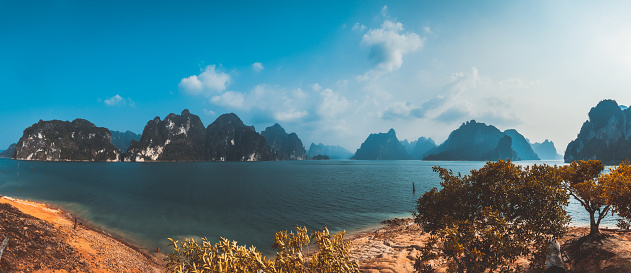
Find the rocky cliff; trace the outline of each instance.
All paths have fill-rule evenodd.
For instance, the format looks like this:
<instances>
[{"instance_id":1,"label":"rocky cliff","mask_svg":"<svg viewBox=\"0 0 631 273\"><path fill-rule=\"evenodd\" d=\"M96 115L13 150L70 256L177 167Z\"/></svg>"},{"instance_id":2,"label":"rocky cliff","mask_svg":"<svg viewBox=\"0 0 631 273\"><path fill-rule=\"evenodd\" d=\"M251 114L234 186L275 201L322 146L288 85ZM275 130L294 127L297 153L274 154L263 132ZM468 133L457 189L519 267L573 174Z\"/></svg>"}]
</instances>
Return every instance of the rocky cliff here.
<instances>
[{"instance_id":1,"label":"rocky cliff","mask_svg":"<svg viewBox=\"0 0 631 273\"><path fill-rule=\"evenodd\" d=\"M265 138L267 143L271 150L279 160L303 160L307 159L307 154L302 142L298 137L296 133L287 134L283 127L282 127L277 123L263 130L260 134Z\"/></svg>"},{"instance_id":2,"label":"rocky cliff","mask_svg":"<svg viewBox=\"0 0 631 273\"><path fill-rule=\"evenodd\" d=\"M401 141L401 144L405 147L407 152L411 155L413 159L417 159L420 160L424 158L430 150L436 147L435 142L430 138L421 137L414 141L410 142L406 140Z\"/></svg>"},{"instance_id":3,"label":"rocky cliff","mask_svg":"<svg viewBox=\"0 0 631 273\"><path fill-rule=\"evenodd\" d=\"M223 114L207 127L205 153L209 161L254 161L277 160L274 154L267 145L265 138L256 132L253 126L245 126L237 115L233 113Z\"/></svg>"},{"instance_id":4,"label":"rocky cliff","mask_svg":"<svg viewBox=\"0 0 631 273\"><path fill-rule=\"evenodd\" d=\"M317 144L311 143L308 153L308 158L313 158L318 155L325 155L332 159L349 159L354 155L349 151L341 146L333 145L325 145L321 143Z\"/></svg>"},{"instance_id":5,"label":"rocky cliff","mask_svg":"<svg viewBox=\"0 0 631 273\"><path fill-rule=\"evenodd\" d=\"M541 160L554 160L563 159L563 156L562 156L558 154L553 142L546 139L544 142L540 143L531 143L531 146L534 152L539 156Z\"/></svg>"},{"instance_id":6,"label":"rocky cliff","mask_svg":"<svg viewBox=\"0 0 631 273\"><path fill-rule=\"evenodd\" d=\"M566 149L564 157L564 162L571 162L577 160L597 159L602 161L606 164L617 164L622 161L631 159L631 110L625 107L619 106L615 100L603 100L590 110L588 115L589 119L584 122L576 139L569 143Z\"/></svg>"},{"instance_id":7,"label":"rocky cliff","mask_svg":"<svg viewBox=\"0 0 631 273\"><path fill-rule=\"evenodd\" d=\"M404 146L399 141L396 136L396 132L391 128L387 133L370 134L366 140L356 152L354 156L350 159L361 160L408 160L412 158L406 151Z\"/></svg>"},{"instance_id":8,"label":"rocky cliff","mask_svg":"<svg viewBox=\"0 0 631 273\"><path fill-rule=\"evenodd\" d=\"M522 160L541 160L537 153L534 152L530 144L523 135L514 129L504 130L505 134L512 138L512 144L511 148L517 153L518 157Z\"/></svg>"},{"instance_id":9,"label":"rocky cliff","mask_svg":"<svg viewBox=\"0 0 631 273\"><path fill-rule=\"evenodd\" d=\"M64 161L119 161L121 152L112 145L112 138L109 130L102 127L97 127L89 121L82 119L76 119L72 122L55 120L47 121L40 121L25 130L17 145L13 158L21 160Z\"/></svg>"},{"instance_id":10,"label":"rocky cliff","mask_svg":"<svg viewBox=\"0 0 631 273\"><path fill-rule=\"evenodd\" d=\"M205 140L206 131L203 124L198 116L192 114L186 109L179 115L171 113L163 120L157 117L147 123L143 131L140 141L132 140L129 148L125 156L125 161L134 161L138 162L151 161L200 161L206 159L203 149Z\"/></svg>"},{"instance_id":11,"label":"rocky cliff","mask_svg":"<svg viewBox=\"0 0 631 273\"><path fill-rule=\"evenodd\" d=\"M112 137L112 143L118 150L122 152L126 152L128 149L130 145L132 140L139 141L140 141L141 137L141 135L133 133L134 132L128 131L122 132L110 130Z\"/></svg>"},{"instance_id":12,"label":"rocky cliff","mask_svg":"<svg viewBox=\"0 0 631 273\"><path fill-rule=\"evenodd\" d=\"M474 120L462 124L458 129L451 132L447 140L439 146L429 151L424 160L457 160L480 161L494 161L500 159L520 160L516 153L512 148L512 138L491 125L487 125L483 123L479 123Z\"/></svg>"},{"instance_id":13,"label":"rocky cliff","mask_svg":"<svg viewBox=\"0 0 631 273\"><path fill-rule=\"evenodd\" d=\"M0 158L12 158L16 148L17 144L15 143L11 144L10 145L5 151L0 152Z\"/></svg>"}]
</instances>

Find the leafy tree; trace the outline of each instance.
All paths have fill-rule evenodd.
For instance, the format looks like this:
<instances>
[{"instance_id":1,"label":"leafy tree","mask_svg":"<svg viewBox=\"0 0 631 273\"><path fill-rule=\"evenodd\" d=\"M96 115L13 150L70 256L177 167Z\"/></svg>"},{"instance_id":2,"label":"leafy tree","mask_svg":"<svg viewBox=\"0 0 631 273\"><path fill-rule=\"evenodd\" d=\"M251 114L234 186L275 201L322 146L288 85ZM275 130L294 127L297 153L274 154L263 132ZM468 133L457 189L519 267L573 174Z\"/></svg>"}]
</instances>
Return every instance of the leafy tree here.
<instances>
[{"instance_id":1,"label":"leafy tree","mask_svg":"<svg viewBox=\"0 0 631 273\"><path fill-rule=\"evenodd\" d=\"M173 243L174 251L167 256L166 261L167 272L181 273L186 272L252 272L256 273L263 272L270 273L293 272L352 273L359 272L359 267L357 263L350 260L350 243L343 240L344 232L331 234L326 227L321 231L315 231L308 235L306 228L296 227L296 233L284 231L276 233L275 242L273 246L277 251L275 259L268 259L253 247L238 246L236 241L230 241L223 238L213 246L206 238L202 238L202 246L193 239L187 239L182 243L169 239ZM307 257L303 252L303 248L309 244L312 239L319 250L314 254Z\"/></svg>"},{"instance_id":2,"label":"leafy tree","mask_svg":"<svg viewBox=\"0 0 631 273\"><path fill-rule=\"evenodd\" d=\"M560 172L566 188L571 196L578 200L590 215L590 232L588 236L591 238L600 238L599 225L601 220L605 218L612 206L607 203L608 189L604 180L599 179L605 166L601 161L595 160L582 160L572 162L570 165L562 166Z\"/></svg>"},{"instance_id":3,"label":"leafy tree","mask_svg":"<svg viewBox=\"0 0 631 273\"><path fill-rule=\"evenodd\" d=\"M470 175L454 175L452 171L437 166L432 169L440 175L442 189L432 189L418 199L415 214L415 221L425 231L431 233L431 238L417 258L415 268L422 272L432 272L435 268L429 262L441 256L445 258L450 272L479 272L499 270L505 272L521 269L513 264L520 257L528 257L533 267L542 268L546 255L547 245L550 239L562 237L565 233L569 218L564 208L568 203L569 196L561 186L561 178L556 167L545 165L534 165L530 167L519 167L510 161L489 162L481 169L471 171Z\"/></svg>"},{"instance_id":4,"label":"leafy tree","mask_svg":"<svg viewBox=\"0 0 631 273\"><path fill-rule=\"evenodd\" d=\"M607 203L611 205L615 212L623 219L618 219L618 227L629 230L631 218L631 166L629 161L624 161L614 168L610 168L610 172L602 175L600 179L606 187L607 197Z\"/></svg>"}]
</instances>

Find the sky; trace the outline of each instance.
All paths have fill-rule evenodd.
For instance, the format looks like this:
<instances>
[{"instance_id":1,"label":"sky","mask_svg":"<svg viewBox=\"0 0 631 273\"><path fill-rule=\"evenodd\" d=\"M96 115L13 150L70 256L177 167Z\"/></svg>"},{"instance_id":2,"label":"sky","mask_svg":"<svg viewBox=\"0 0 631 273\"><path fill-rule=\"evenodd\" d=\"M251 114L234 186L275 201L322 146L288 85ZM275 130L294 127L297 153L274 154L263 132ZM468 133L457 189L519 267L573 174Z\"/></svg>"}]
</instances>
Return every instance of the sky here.
<instances>
[{"instance_id":1,"label":"sky","mask_svg":"<svg viewBox=\"0 0 631 273\"><path fill-rule=\"evenodd\" d=\"M308 150L311 142L342 146L354 152L370 133L386 132L392 127L400 140L429 137L441 144L451 132L469 119L490 124L501 130L514 128L533 142L553 141L560 154L577 135L590 109L603 99L613 99L624 106L631 103L631 1L234 1L0 1L0 150L18 141L24 129L41 120L85 118L98 126L120 131L130 130L140 134L149 120L188 109L207 126L223 113L235 113L248 125L254 125L258 132L278 122L289 132L296 132Z\"/></svg>"}]
</instances>

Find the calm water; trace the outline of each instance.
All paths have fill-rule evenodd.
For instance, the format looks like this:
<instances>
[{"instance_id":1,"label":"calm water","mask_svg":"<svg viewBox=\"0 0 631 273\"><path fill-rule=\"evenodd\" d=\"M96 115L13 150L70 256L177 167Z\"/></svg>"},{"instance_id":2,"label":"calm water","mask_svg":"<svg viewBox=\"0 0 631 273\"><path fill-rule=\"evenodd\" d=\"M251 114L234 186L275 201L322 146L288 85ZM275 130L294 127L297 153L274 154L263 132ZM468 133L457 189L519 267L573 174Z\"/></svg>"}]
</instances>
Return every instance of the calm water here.
<instances>
[{"instance_id":1,"label":"calm water","mask_svg":"<svg viewBox=\"0 0 631 273\"><path fill-rule=\"evenodd\" d=\"M376 226L383 220L394 217L410 216L416 199L424 192L439 185L439 178L430 167L437 165L464 173L483 166L484 162L373 161L296 161L262 162L128 163L38 162L0 159L0 194L23 199L42 201L60 206L99 227L149 249L168 249L168 237L178 239L207 236L213 242L221 236L269 252L276 231L292 229L297 225L315 229L327 225L332 230L356 231ZM585 225L589 222L585 211L574 203L568 209L575 225ZM519 163L524 165L536 163L561 164L561 162L533 162ZM612 219L601 226L615 226ZM412 193L412 182L416 187L416 193ZM19 180L16 178L19 162Z\"/></svg>"}]
</instances>

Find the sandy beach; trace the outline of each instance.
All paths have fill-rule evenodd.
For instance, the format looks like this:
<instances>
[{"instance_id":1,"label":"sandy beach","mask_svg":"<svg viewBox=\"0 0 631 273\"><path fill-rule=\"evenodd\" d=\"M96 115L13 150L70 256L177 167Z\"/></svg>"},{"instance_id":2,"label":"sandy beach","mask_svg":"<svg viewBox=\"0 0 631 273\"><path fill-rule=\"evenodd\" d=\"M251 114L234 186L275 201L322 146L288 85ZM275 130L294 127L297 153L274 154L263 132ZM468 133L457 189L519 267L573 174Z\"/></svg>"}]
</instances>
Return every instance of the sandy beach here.
<instances>
[{"instance_id":1,"label":"sandy beach","mask_svg":"<svg viewBox=\"0 0 631 273\"><path fill-rule=\"evenodd\" d=\"M142 251L124 242L97 230L84 225L79 225L75 228L74 221L68 218L67 214L62 211L40 203L6 197L1 197L0 202L0 241L9 236L8 245L0 261L0 272L53 272L57 273L72 272L95 272L99 273L118 272L163 272L160 259L154 255Z\"/></svg>"}]
</instances>

